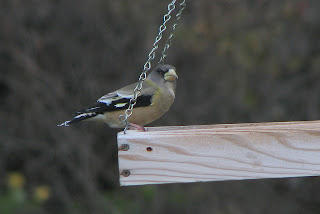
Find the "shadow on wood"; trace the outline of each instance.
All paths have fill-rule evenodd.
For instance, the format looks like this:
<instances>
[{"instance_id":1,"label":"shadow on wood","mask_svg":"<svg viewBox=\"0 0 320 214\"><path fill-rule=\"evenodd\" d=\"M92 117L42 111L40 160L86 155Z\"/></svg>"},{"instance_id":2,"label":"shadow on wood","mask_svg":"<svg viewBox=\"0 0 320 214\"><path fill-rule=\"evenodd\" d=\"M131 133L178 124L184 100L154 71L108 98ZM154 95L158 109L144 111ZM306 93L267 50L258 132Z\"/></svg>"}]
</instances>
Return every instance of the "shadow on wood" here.
<instances>
[{"instance_id":1,"label":"shadow on wood","mask_svg":"<svg viewBox=\"0 0 320 214\"><path fill-rule=\"evenodd\" d=\"M137 185L184 182L195 182L225 180L292 177L320 175L320 121L307 121L305 122L286 122L264 123L234 124L172 127L148 127L148 132L128 131L126 135L122 132L118 133L120 185Z\"/></svg>"}]
</instances>

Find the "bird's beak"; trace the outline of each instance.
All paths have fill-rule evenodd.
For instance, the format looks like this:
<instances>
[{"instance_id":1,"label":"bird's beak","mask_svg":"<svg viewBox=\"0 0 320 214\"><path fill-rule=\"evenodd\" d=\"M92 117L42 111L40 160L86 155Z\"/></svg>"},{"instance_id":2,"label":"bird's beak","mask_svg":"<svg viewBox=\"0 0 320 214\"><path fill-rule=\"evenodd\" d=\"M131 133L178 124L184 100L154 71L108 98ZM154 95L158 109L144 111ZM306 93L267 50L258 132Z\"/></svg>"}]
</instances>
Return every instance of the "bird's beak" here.
<instances>
[{"instance_id":1,"label":"bird's beak","mask_svg":"<svg viewBox=\"0 0 320 214\"><path fill-rule=\"evenodd\" d=\"M164 74L164 79L167 81L173 81L178 78L178 77L174 69L169 69L169 71Z\"/></svg>"}]
</instances>

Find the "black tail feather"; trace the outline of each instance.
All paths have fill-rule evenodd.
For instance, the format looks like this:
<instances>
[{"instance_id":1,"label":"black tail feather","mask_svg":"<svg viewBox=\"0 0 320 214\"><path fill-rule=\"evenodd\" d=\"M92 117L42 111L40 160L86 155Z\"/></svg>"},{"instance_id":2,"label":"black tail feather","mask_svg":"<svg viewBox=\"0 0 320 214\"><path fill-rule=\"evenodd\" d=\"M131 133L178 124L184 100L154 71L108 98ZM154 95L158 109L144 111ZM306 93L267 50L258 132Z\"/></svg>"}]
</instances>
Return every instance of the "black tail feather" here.
<instances>
[{"instance_id":1,"label":"black tail feather","mask_svg":"<svg viewBox=\"0 0 320 214\"><path fill-rule=\"evenodd\" d=\"M65 121L65 122L57 126L68 126L81 121L84 120L94 117L98 114L94 112L77 112L74 117L70 120L69 121Z\"/></svg>"},{"instance_id":2,"label":"black tail feather","mask_svg":"<svg viewBox=\"0 0 320 214\"><path fill-rule=\"evenodd\" d=\"M103 113L106 109L108 107L106 104L97 102L93 105L85 109L77 111L72 115L73 117L72 119L63 123L57 126L68 126L71 124L73 124L96 116L99 114L103 114Z\"/></svg>"}]
</instances>

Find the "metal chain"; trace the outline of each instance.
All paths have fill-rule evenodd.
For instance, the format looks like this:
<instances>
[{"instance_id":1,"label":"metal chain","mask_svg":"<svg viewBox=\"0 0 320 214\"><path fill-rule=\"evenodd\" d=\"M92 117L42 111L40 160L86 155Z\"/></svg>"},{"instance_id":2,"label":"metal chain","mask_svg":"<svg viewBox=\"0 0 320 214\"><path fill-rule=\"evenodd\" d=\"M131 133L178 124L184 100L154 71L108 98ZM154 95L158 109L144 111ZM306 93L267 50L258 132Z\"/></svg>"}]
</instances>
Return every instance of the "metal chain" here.
<instances>
[{"instance_id":1,"label":"metal chain","mask_svg":"<svg viewBox=\"0 0 320 214\"><path fill-rule=\"evenodd\" d=\"M179 4L180 6L180 10L178 12L175 17L176 17L175 21L172 27L172 29L168 38L164 46L164 48L162 52L162 55L158 63L163 65L164 63L164 59L167 57L166 52L170 47L172 44L172 39L174 35L176 27L177 27L179 19L181 18L182 13L186 6L185 0L184 0Z\"/></svg>"},{"instance_id":2,"label":"metal chain","mask_svg":"<svg viewBox=\"0 0 320 214\"><path fill-rule=\"evenodd\" d=\"M132 114L133 113L133 109L137 101L138 96L141 94L142 86L144 81L147 77L147 73L151 68L151 62L155 57L156 53L154 52L158 49L159 45L158 44L162 38L163 31L164 32L167 28L166 23L171 19L171 15L170 15L175 8L175 6L176 0L174 0L170 3L169 3L167 7L168 11L163 17L163 22L161 26L160 24L158 36L157 35L153 44L153 47L149 54L148 53L148 58L146 62L143 67L143 70L139 77L138 82L133 92L133 97L129 100L129 105L124 114L119 116L120 121L126 124L124 131L125 134L128 128L129 124L128 119ZM180 20L181 13L184 8L178 13L180 13L179 18ZM185 5L185 0L183 0L183 4ZM169 46L167 49L171 46L169 44ZM171 37L174 35L170 35ZM171 43L171 38L170 41Z\"/></svg>"}]
</instances>

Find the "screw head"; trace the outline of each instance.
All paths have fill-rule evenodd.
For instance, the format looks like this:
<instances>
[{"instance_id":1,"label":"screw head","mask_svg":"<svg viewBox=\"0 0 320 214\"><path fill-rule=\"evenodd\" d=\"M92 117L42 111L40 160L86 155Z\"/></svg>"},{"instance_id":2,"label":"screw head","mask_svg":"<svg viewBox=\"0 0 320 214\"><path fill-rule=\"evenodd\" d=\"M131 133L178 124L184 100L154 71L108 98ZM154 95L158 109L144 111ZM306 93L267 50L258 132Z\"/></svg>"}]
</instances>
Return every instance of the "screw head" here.
<instances>
[{"instance_id":1,"label":"screw head","mask_svg":"<svg viewBox=\"0 0 320 214\"><path fill-rule=\"evenodd\" d=\"M130 148L131 147L127 144L122 144L121 146L121 150L126 151L128 151Z\"/></svg>"},{"instance_id":2,"label":"screw head","mask_svg":"<svg viewBox=\"0 0 320 214\"><path fill-rule=\"evenodd\" d=\"M123 170L121 174L125 177L131 176L130 175L130 171L128 170Z\"/></svg>"}]
</instances>

